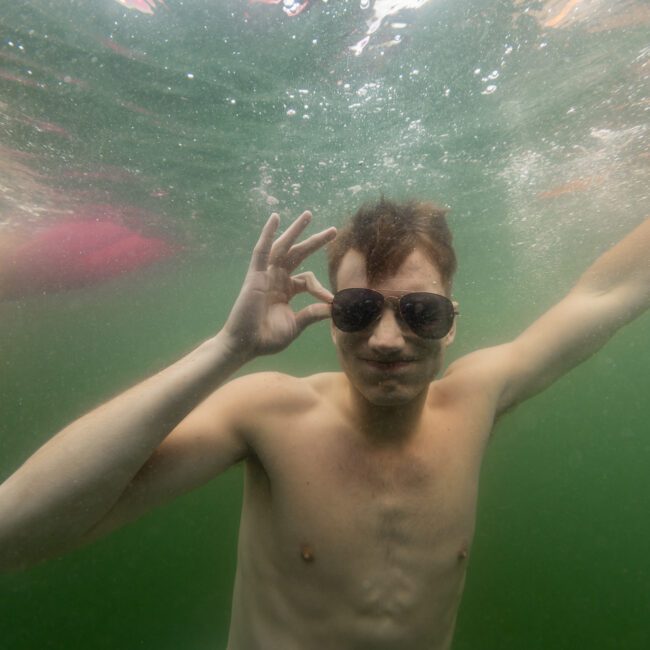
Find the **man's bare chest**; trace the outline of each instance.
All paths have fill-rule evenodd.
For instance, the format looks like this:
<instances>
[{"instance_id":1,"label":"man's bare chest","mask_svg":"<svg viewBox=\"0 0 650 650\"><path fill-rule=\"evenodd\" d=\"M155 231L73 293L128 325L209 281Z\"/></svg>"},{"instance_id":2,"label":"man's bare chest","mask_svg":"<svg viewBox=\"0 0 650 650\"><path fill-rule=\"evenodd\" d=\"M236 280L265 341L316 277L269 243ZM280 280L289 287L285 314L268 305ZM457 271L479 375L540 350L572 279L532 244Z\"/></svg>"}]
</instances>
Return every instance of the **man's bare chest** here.
<instances>
[{"instance_id":1,"label":"man's bare chest","mask_svg":"<svg viewBox=\"0 0 650 650\"><path fill-rule=\"evenodd\" d=\"M298 558L304 566L327 567L329 575L337 574L336 566L395 565L406 571L420 571L426 565L433 571L453 566L466 557L473 533L480 460L478 449L465 438L449 436L443 427L424 434L413 444L376 447L355 441L321 426L319 435L311 435L303 430L295 430L283 440L276 439L273 453L261 459L265 467L248 472L248 498L273 532L278 554L292 565Z\"/></svg>"}]
</instances>

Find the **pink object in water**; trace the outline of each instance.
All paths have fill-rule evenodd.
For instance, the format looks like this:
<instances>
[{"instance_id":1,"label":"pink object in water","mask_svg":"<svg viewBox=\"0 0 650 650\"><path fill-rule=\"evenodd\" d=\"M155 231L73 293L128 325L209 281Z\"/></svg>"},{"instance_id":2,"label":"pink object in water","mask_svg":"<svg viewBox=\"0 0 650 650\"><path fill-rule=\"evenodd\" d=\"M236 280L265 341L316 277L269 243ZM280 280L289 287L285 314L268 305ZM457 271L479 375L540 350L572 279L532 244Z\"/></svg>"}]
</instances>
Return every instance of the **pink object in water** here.
<instances>
[{"instance_id":1,"label":"pink object in water","mask_svg":"<svg viewBox=\"0 0 650 650\"><path fill-rule=\"evenodd\" d=\"M144 236L122 225L108 221L73 220L56 224L36 234L13 251L3 263L0 272L0 293L2 298L15 298L32 294L53 292L83 287L147 266L172 255L176 248L162 239Z\"/></svg>"},{"instance_id":2,"label":"pink object in water","mask_svg":"<svg viewBox=\"0 0 650 650\"><path fill-rule=\"evenodd\" d=\"M136 10L146 14L153 14L156 7L156 0L115 0L120 4L127 8ZM164 5L164 0L158 0L158 5Z\"/></svg>"},{"instance_id":3,"label":"pink object in water","mask_svg":"<svg viewBox=\"0 0 650 650\"><path fill-rule=\"evenodd\" d=\"M10 81L18 83L24 86L38 87L39 84L34 80L22 77L6 71L1 69L0 70L0 79L4 79Z\"/></svg>"},{"instance_id":4,"label":"pink object in water","mask_svg":"<svg viewBox=\"0 0 650 650\"><path fill-rule=\"evenodd\" d=\"M29 125L35 128L37 131L51 133L68 138L72 138L70 132L63 127L52 122L42 121L24 115L21 117L17 118L18 121Z\"/></svg>"}]
</instances>

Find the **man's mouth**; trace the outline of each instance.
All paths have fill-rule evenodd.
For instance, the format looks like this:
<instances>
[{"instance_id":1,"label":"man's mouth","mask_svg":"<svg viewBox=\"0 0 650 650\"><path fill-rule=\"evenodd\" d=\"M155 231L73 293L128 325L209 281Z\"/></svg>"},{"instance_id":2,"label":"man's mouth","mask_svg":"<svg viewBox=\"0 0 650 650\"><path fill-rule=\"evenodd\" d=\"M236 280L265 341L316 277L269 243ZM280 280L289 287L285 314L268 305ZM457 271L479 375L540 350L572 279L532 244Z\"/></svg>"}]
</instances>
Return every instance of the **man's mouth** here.
<instances>
[{"instance_id":1,"label":"man's mouth","mask_svg":"<svg viewBox=\"0 0 650 650\"><path fill-rule=\"evenodd\" d=\"M409 368L416 361L413 359L379 360L373 359L364 359L365 363L372 368L384 372L393 372Z\"/></svg>"}]
</instances>

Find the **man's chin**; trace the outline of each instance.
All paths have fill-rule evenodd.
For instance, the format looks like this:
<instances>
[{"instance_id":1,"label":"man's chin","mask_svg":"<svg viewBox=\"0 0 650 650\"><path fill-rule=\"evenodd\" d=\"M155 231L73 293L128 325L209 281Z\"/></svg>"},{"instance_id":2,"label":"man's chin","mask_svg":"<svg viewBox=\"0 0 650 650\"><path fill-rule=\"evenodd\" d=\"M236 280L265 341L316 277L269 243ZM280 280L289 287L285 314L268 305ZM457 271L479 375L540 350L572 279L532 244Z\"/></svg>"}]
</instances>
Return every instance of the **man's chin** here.
<instances>
[{"instance_id":1,"label":"man's chin","mask_svg":"<svg viewBox=\"0 0 650 650\"><path fill-rule=\"evenodd\" d=\"M388 407L405 405L417 398L422 393L422 386L418 389L411 386L407 387L399 385L384 384L370 387L363 387L360 392L368 402L376 406L383 406Z\"/></svg>"}]
</instances>

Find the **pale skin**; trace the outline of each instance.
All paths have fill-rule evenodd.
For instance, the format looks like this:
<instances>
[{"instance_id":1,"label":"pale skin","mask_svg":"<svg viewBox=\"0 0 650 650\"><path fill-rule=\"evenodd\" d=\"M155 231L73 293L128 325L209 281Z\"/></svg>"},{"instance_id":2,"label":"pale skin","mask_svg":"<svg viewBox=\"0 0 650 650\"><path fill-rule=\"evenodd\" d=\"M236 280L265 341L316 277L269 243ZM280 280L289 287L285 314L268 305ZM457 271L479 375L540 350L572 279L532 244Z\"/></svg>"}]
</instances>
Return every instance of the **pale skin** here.
<instances>
[{"instance_id":1,"label":"pale skin","mask_svg":"<svg viewBox=\"0 0 650 650\"><path fill-rule=\"evenodd\" d=\"M336 235L333 228L296 243L312 216L305 212L277 239L278 218L273 214L260 235L243 288L223 329L183 359L69 425L32 456L0 486L0 568L20 569L94 540L174 498L205 483L239 461L245 464L245 488L228 650L296 649L442 650L450 647L473 536L480 464L495 421L504 412L537 393L596 351L620 328L650 306L650 218L596 261L567 295L512 342L474 352L451 364L440 378L445 350L455 338L455 326L443 340L420 339L387 304L379 320L361 332L347 333L331 328L343 372L318 374L302 379L274 373L257 373L227 382L231 374L252 358L284 349L310 324L329 317L332 294L310 273L292 274L304 260ZM417 248L396 272L376 286L368 285L363 257L354 249L345 254L337 278L337 289L369 286L395 297L406 291L445 292L437 267ZM315 297L315 303L295 314L288 302L303 290Z\"/></svg>"}]
</instances>

